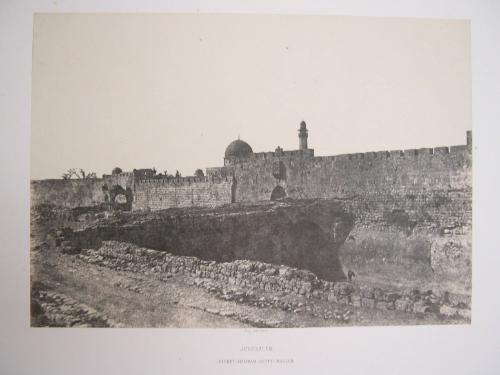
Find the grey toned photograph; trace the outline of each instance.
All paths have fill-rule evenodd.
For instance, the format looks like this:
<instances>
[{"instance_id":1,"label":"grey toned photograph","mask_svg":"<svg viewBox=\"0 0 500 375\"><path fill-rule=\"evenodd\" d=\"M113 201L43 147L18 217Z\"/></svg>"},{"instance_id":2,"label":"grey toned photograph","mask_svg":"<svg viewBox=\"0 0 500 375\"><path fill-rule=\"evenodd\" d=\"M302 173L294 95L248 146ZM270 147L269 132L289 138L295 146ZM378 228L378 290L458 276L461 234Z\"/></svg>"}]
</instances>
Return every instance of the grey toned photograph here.
<instances>
[{"instance_id":1,"label":"grey toned photograph","mask_svg":"<svg viewBox=\"0 0 500 375\"><path fill-rule=\"evenodd\" d=\"M31 249L31 327L279 328L456 324L470 324L472 288L472 151L470 28L468 21L334 16L38 14L34 16L31 157Z\"/></svg>"}]
</instances>

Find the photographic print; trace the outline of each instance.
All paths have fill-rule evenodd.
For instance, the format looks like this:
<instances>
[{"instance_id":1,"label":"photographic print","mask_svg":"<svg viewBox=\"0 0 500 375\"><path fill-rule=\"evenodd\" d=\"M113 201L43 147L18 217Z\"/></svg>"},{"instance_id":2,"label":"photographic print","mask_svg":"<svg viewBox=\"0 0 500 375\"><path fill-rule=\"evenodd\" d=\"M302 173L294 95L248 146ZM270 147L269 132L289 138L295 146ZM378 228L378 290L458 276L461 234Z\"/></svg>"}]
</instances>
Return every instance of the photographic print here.
<instances>
[{"instance_id":1,"label":"photographic print","mask_svg":"<svg viewBox=\"0 0 500 375\"><path fill-rule=\"evenodd\" d=\"M472 202L472 150L470 24L462 20L323 16L159 14L36 14L34 18L32 94L31 171L31 327L301 328L306 327L467 324L471 322Z\"/></svg>"}]
</instances>

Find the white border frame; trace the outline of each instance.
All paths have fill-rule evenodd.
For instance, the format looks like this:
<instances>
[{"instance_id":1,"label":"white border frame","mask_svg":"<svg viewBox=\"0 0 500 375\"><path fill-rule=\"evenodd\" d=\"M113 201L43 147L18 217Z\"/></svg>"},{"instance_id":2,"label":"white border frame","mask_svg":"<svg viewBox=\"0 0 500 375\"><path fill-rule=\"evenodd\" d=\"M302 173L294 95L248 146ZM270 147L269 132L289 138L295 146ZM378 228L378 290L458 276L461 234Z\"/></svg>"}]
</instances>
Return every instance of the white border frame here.
<instances>
[{"instance_id":1,"label":"white border frame","mask_svg":"<svg viewBox=\"0 0 500 375\"><path fill-rule=\"evenodd\" d=\"M375 2L358 0L342 1L233 1L215 0L140 1L133 0L13 1L0 3L1 83L0 89L1 155L2 169L0 228L0 294L0 373L11 374L137 374L281 373L358 374L400 374L439 373L443 374L498 373L500 366L500 299L498 295L500 255L496 238L498 217L500 182L495 140L499 141L500 55L498 44L500 32L500 2L463 0L411 1L384 0ZM474 232L472 325L466 326L370 327L313 329L245 330L223 329L216 330L136 329L37 329L29 327L29 206L30 108L32 21L34 12L125 12L317 14L471 19L472 38L474 174ZM240 353L241 345L272 345L274 358L294 358L293 365L219 365L217 360L225 358L266 358L264 354Z\"/></svg>"}]
</instances>

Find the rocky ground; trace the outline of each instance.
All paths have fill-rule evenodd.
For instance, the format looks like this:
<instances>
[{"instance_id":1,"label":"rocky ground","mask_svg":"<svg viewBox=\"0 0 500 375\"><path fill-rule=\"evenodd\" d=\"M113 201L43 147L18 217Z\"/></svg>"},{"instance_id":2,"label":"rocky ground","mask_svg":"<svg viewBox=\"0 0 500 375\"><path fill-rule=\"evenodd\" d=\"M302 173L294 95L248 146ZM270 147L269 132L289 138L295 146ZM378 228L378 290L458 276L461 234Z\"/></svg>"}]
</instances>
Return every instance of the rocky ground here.
<instances>
[{"instance_id":1,"label":"rocky ground","mask_svg":"<svg viewBox=\"0 0 500 375\"><path fill-rule=\"evenodd\" d=\"M86 221L95 222L97 213L57 214L49 210L32 216L32 270L31 274L32 326L77 327L238 327L257 327L261 328L386 325L465 323L470 320L469 310L460 308L459 302L433 311L424 308L431 296L419 296L417 303L422 303L422 310L403 311L388 307L383 308L353 303L347 304L337 303L338 293L334 297L315 295L303 287L309 282L303 281L295 292L251 285L233 280L230 272L227 277L215 278L207 272L179 272L178 267L150 268L147 262L126 262L116 257L112 251L125 248L125 256L131 257L131 252L158 258L158 252L135 248L131 245L120 243L108 243L103 251L87 250L74 254L64 250L64 242L56 240L62 226L82 227ZM241 267L241 263L223 265L230 270ZM277 278L280 271L276 268Z\"/></svg>"}]
</instances>

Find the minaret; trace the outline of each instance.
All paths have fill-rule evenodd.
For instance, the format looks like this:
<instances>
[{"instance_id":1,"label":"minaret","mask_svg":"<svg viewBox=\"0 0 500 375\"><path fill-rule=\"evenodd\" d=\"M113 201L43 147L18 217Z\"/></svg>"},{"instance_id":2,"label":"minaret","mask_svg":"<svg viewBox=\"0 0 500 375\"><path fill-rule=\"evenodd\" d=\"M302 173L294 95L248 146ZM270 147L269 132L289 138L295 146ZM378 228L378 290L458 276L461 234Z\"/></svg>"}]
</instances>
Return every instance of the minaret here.
<instances>
[{"instance_id":1,"label":"minaret","mask_svg":"<svg viewBox=\"0 0 500 375\"><path fill-rule=\"evenodd\" d=\"M303 120L300 124L299 135L299 148L300 150L304 150L308 149L307 141L308 135L308 131L306 127L306 124Z\"/></svg>"}]
</instances>

